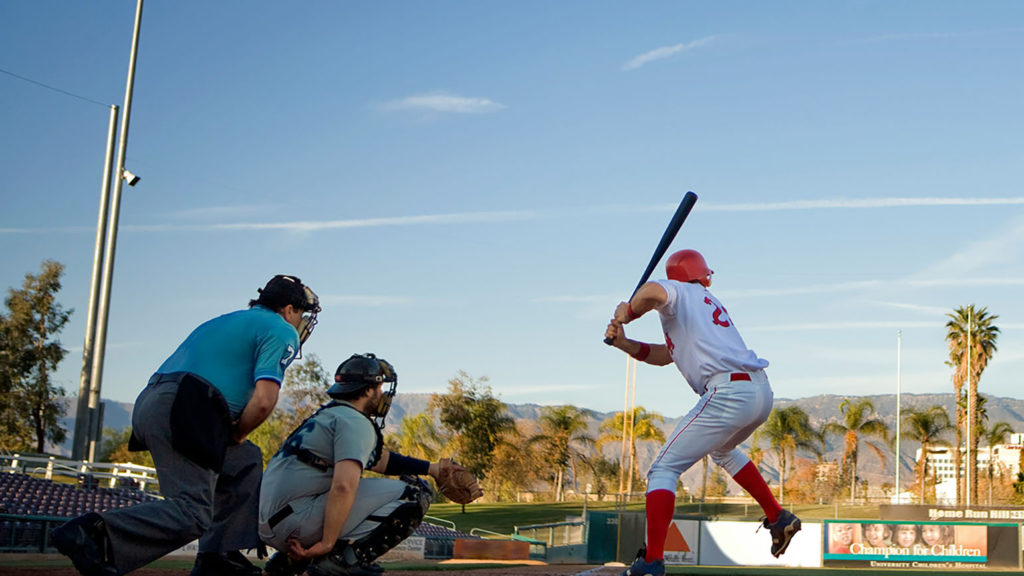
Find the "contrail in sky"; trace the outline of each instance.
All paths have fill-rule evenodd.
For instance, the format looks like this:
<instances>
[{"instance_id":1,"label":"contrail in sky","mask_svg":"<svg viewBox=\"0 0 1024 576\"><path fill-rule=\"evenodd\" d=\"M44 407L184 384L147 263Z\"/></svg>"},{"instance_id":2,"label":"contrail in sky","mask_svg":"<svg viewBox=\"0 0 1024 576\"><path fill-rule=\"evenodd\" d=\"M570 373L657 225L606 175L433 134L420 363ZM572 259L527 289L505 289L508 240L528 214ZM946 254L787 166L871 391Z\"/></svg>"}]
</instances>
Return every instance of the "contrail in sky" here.
<instances>
[{"instance_id":1,"label":"contrail in sky","mask_svg":"<svg viewBox=\"0 0 1024 576\"><path fill-rule=\"evenodd\" d=\"M178 224L127 225L119 227L122 231L143 232L280 230L298 232L310 232L341 229L393 226L461 224L466 223L519 221L533 220L552 214L554 210L516 210L418 215L381 218L358 218L339 220L312 220L302 221ZM886 198L809 200L767 203L702 204L701 211L748 212L830 209L853 209L958 206L1007 206L1024 205L1024 197L1001 198ZM68 226L63 227L15 228L0 228L0 235L95 232L95 228L87 226ZM675 210L676 204L641 207L609 206L584 208L605 212L612 211L645 212L649 211ZM579 208L565 208L577 214ZM227 210L224 206L217 210Z\"/></svg>"}]
</instances>

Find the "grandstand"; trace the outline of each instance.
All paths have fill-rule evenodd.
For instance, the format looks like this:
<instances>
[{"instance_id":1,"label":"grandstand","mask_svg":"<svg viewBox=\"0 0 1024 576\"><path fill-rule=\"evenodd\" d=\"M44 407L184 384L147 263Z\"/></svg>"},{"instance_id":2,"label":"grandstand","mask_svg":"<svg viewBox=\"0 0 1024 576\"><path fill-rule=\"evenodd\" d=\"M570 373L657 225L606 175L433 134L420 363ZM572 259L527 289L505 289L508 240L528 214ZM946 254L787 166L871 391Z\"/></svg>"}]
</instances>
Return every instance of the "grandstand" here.
<instances>
[{"instance_id":1,"label":"grandstand","mask_svg":"<svg viewBox=\"0 0 1024 576\"><path fill-rule=\"evenodd\" d=\"M0 552L55 552L49 543L49 531L66 520L90 512L100 512L158 499L159 495L146 491L142 487L156 487L155 469L129 464L113 464L65 461L49 457L23 457L19 455L0 455ZM427 558L451 558L454 540L464 538L475 539L479 537L438 524L446 521L428 518L413 535L425 538L424 552Z\"/></svg>"}]
</instances>

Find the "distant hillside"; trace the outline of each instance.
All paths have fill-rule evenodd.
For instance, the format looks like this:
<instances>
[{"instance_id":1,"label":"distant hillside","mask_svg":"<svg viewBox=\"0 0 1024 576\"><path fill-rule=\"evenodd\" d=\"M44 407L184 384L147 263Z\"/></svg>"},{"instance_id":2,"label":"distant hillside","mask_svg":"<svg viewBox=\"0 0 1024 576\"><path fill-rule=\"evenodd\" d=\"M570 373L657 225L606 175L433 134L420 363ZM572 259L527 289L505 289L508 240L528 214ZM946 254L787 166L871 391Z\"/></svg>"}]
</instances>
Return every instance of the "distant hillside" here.
<instances>
[{"instance_id":1,"label":"distant hillside","mask_svg":"<svg viewBox=\"0 0 1024 576\"><path fill-rule=\"evenodd\" d=\"M796 399L776 399L775 407L796 405L807 412L813 425L819 427L829 420L840 420L839 405L847 396L826 394ZM1024 433L1024 400L988 396L986 406L990 423L1005 421L1016 431ZM418 414L427 410L431 394L415 393L398 393L385 423L388 431L397 431L404 416ZM894 469L891 457L883 465L871 451L862 450L858 465L859 475L875 486L894 480ZM904 394L901 398L902 408L920 408L936 405L944 406L952 418L954 406L953 393L941 394ZM120 429L130 425L131 403L105 401L104 427ZM848 396L855 400L866 398L872 401L878 415L895 431L896 398L894 394L861 397ZM528 428L539 416L544 406L534 404L508 404L509 416ZM919 446L909 441L901 441L901 478L911 479L914 453ZM651 442L638 444L638 458L641 470L646 470L655 457L660 446ZM68 398L68 417L62 421L70 435L60 451L66 455L70 454L76 398ZM842 438L828 438L825 460L839 461L842 454ZM588 431L595 439L601 422L615 413L612 412L592 412ZM761 466L772 482L778 482L777 463L773 455L768 454ZM692 488L699 485L702 467L698 464L684 475L683 483ZM663 414L666 422L661 426L667 437L684 414ZM617 459L619 455L617 447L606 447L606 455ZM738 492L738 487L732 486L730 493ZM750 445L744 444L740 448L747 451Z\"/></svg>"}]
</instances>

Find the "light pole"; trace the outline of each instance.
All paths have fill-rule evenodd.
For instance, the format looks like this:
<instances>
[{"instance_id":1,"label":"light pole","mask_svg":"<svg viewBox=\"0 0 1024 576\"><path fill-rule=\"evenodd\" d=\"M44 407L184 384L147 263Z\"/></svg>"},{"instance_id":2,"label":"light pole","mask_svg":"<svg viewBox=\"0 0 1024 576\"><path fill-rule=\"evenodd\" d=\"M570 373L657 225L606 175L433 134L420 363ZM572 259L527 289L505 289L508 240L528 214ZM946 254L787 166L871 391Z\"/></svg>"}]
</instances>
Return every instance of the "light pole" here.
<instances>
[{"instance_id":1,"label":"light pole","mask_svg":"<svg viewBox=\"0 0 1024 576\"><path fill-rule=\"evenodd\" d=\"M971 482L972 472L971 457L972 439L972 419L973 397L971 390L971 358L973 354L972 345L972 327L973 303L968 309L968 325L967 330L968 334L967 357L967 405L966 409L967 415L966 468L965 488L966 496L966 504L969 509L972 504L972 486Z\"/></svg>"},{"instance_id":2,"label":"light pole","mask_svg":"<svg viewBox=\"0 0 1024 576\"><path fill-rule=\"evenodd\" d=\"M113 190L109 210L105 246L100 246L98 229L96 253L103 253L103 265L99 280L99 289L91 291L99 295L95 304L90 296L90 314L95 309L95 323L94 334L87 329L86 341L92 338L92 345L83 350L83 374L89 364L88 400L85 412L80 409L76 419L76 432L74 450L77 457L91 461L95 459L95 450L102 433L101 413L99 407L109 312L109 304L117 236L121 194L126 174L125 159L137 55L143 4L143 0L137 0L137 4L123 110L116 164L113 170ZM94 289L96 286L96 261L94 261ZM83 405L80 393L79 408ZM133 175L132 185L138 181ZM101 212L105 209L101 199ZM101 213L101 222L106 217ZM105 183L110 180L105 175Z\"/></svg>"},{"instance_id":3,"label":"light pole","mask_svg":"<svg viewBox=\"0 0 1024 576\"><path fill-rule=\"evenodd\" d=\"M897 384L896 407L896 431L895 454L895 485L896 493L897 497L896 501L897 505L901 504L901 495L900 472L901 465L900 454L900 437L901 415L901 330L897 330Z\"/></svg>"},{"instance_id":4,"label":"light pole","mask_svg":"<svg viewBox=\"0 0 1024 576\"><path fill-rule=\"evenodd\" d=\"M101 264L104 258L105 236L109 206L109 195L119 106L111 105L107 142L99 209L88 310L87 311L86 330L83 348L82 364L72 451L72 459L81 460L85 458L88 440L90 416L89 399L95 331L95 321L97 313L101 273Z\"/></svg>"}]
</instances>

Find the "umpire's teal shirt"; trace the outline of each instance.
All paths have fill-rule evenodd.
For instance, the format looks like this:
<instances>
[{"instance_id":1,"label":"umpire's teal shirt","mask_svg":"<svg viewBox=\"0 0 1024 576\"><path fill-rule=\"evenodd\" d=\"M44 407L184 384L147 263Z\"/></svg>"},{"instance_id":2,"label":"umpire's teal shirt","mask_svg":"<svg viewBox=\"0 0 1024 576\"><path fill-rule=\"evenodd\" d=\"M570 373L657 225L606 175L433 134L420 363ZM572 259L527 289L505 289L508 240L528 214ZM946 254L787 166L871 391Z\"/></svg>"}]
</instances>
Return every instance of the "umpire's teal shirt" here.
<instances>
[{"instance_id":1,"label":"umpire's teal shirt","mask_svg":"<svg viewBox=\"0 0 1024 576\"><path fill-rule=\"evenodd\" d=\"M197 327L156 372L161 374L188 372L204 378L223 394L235 419L239 416L253 394L256 380L265 379L282 382L285 370L296 356L299 346L297 330L277 313L258 304L250 309L229 313L210 320Z\"/></svg>"}]
</instances>

